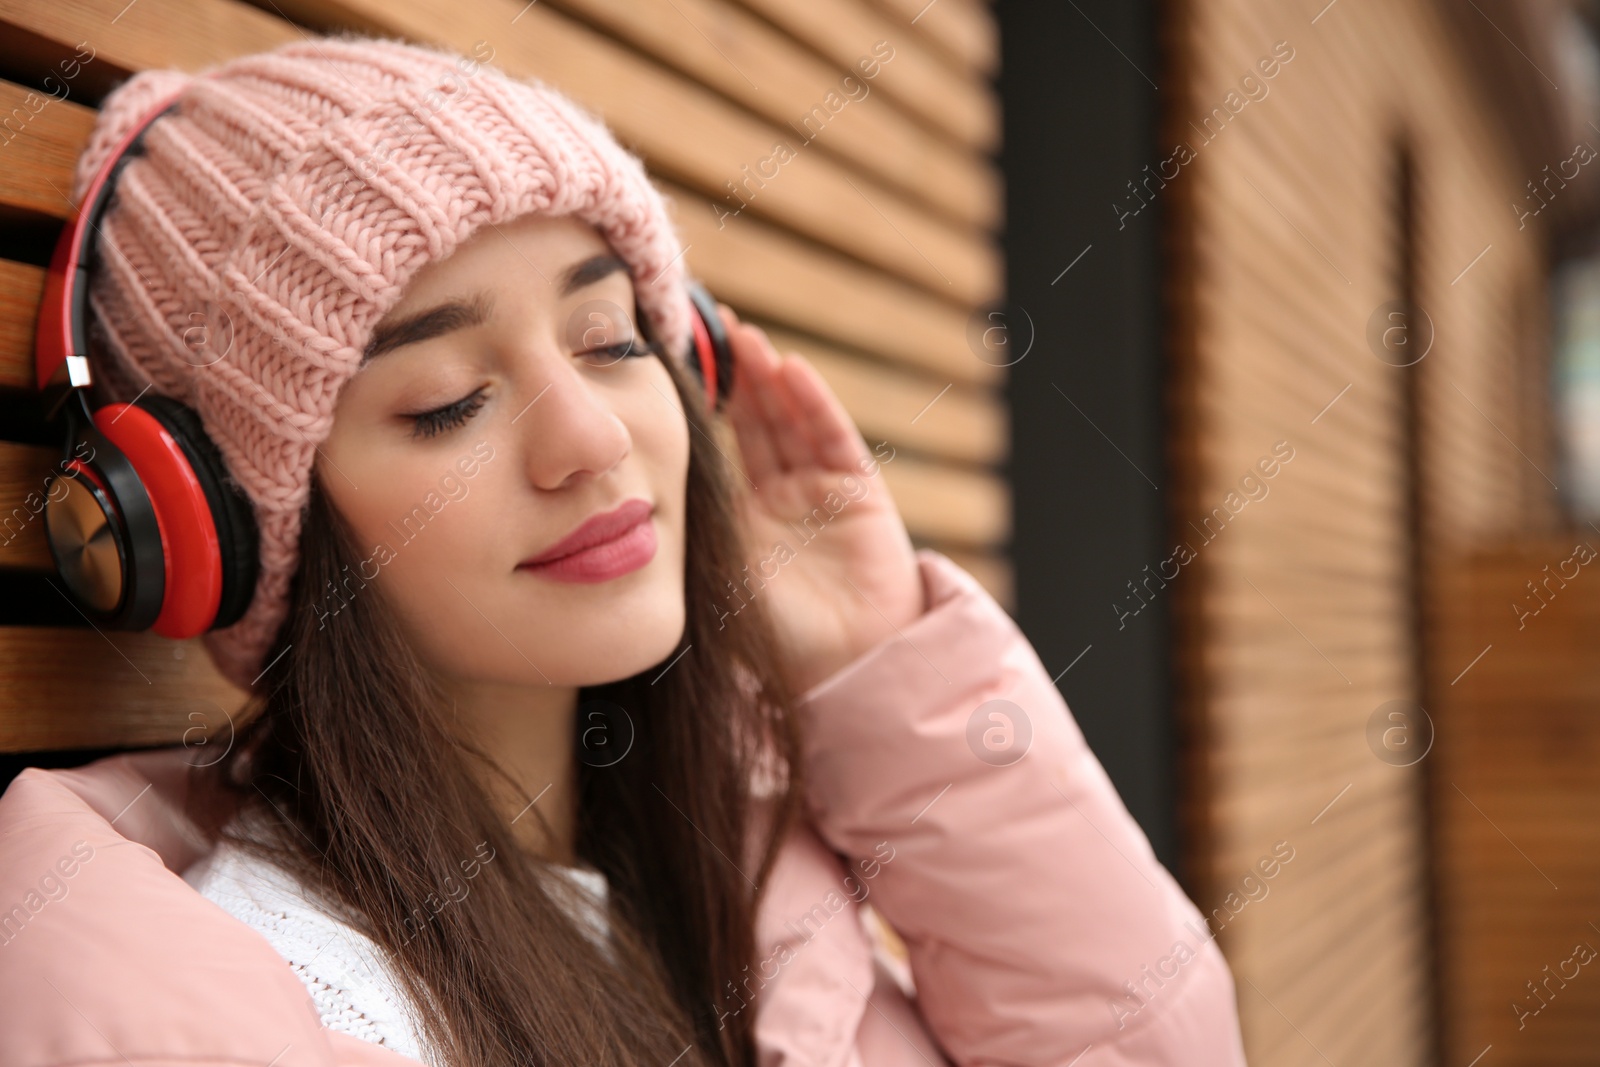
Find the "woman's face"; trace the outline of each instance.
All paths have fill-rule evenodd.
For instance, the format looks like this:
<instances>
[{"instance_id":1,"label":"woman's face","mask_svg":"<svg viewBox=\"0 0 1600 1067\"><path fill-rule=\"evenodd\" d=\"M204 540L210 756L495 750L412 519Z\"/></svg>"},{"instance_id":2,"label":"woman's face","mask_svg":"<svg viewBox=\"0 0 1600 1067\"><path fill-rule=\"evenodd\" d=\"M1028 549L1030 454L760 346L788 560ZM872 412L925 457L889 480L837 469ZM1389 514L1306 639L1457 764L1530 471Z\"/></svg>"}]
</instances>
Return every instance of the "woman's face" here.
<instances>
[{"instance_id":1,"label":"woman's face","mask_svg":"<svg viewBox=\"0 0 1600 1067\"><path fill-rule=\"evenodd\" d=\"M626 678L670 656L684 629L684 512L690 429L661 358L643 351L630 276L597 230L578 219L526 216L512 223L481 229L451 255L420 270L374 332L368 358L340 392L332 432L315 459L320 483L353 530L366 560L345 596L361 596L362 580L379 584L424 662L449 682L578 687ZM631 503L644 518L631 531L551 567L518 566L550 550L587 520ZM340 601L328 591L324 626L340 625Z\"/></svg>"}]
</instances>

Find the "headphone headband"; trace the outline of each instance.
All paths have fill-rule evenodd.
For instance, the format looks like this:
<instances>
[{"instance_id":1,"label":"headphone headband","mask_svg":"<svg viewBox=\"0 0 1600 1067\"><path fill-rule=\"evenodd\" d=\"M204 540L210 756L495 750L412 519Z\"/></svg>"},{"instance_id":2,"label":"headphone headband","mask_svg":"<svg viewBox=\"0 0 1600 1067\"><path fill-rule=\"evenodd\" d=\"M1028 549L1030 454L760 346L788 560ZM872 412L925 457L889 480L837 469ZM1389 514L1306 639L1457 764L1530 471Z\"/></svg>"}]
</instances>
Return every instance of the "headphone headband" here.
<instances>
[{"instance_id":1,"label":"headphone headband","mask_svg":"<svg viewBox=\"0 0 1600 1067\"><path fill-rule=\"evenodd\" d=\"M91 386L93 379L87 356L86 301L79 296L87 290L91 240L99 231L99 222L109 205L117 175L136 154L145 133L158 118L177 107L179 92L172 94L153 109L127 134L88 186L82 207L58 239L47 276L36 335L35 366L37 385L45 397L47 417L54 418L70 389Z\"/></svg>"}]
</instances>

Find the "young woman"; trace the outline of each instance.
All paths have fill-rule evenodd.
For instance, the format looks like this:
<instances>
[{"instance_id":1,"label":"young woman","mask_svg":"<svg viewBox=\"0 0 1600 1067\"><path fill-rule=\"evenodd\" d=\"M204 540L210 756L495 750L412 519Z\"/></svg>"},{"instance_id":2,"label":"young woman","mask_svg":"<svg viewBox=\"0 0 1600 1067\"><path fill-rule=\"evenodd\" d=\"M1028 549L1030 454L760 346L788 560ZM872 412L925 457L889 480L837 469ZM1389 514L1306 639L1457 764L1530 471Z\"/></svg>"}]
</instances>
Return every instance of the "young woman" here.
<instances>
[{"instance_id":1,"label":"young woman","mask_svg":"<svg viewBox=\"0 0 1600 1067\"><path fill-rule=\"evenodd\" d=\"M77 771L25 770L0 801L0 1005L7 1004L4 1062L571 1064L1208 1064L1242 1064L1231 978L1198 913L1151 854L1023 635L978 583L938 551L914 550L880 473L893 447L869 447L815 369L721 307L736 359L727 433L684 363L691 323L682 247L644 170L596 120L544 85L510 79L475 59L383 40L311 39L205 72L138 74L105 101L74 194L134 123L174 90L180 107L152 124L103 225L92 299L102 333L97 369L108 400L153 391L194 407L260 528L260 580L243 618L204 637L217 666L252 695L230 738L103 759ZM907 974L874 935L874 915L904 939Z\"/></svg>"}]
</instances>

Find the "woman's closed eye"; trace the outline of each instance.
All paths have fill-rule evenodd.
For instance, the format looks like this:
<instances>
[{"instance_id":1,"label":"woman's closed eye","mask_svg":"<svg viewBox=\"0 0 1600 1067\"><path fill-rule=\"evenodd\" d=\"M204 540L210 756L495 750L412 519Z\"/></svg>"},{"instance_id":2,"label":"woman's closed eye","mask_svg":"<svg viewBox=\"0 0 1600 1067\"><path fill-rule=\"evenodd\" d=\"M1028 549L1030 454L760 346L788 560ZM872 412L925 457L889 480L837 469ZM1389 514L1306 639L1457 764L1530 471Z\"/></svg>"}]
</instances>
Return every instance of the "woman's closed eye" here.
<instances>
[{"instance_id":1,"label":"woman's closed eye","mask_svg":"<svg viewBox=\"0 0 1600 1067\"><path fill-rule=\"evenodd\" d=\"M413 424L410 436L415 439L425 439L461 426L475 415L487 401L482 387L461 399L443 407L407 416ZM661 354L657 343L635 338L580 353L587 361L605 367L622 359Z\"/></svg>"},{"instance_id":2,"label":"woman's closed eye","mask_svg":"<svg viewBox=\"0 0 1600 1067\"><path fill-rule=\"evenodd\" d=\"M660 354L659 346L654 341L647 341L637 336L618 343L589 350L582 353L587 361L600 366L607 366L621 359ZM597 359L590 357L602 357Z\"/></svg>"},{"instance_id":3,"label":"woman's closed eye","mask_svg":"<svg viewBox=\"0 0 1600 1067\"><path fill-rule=\"evenodd\" d=\"M428 438L457 427L469 420L487 402L483 395L483 386L462 399L438 409L409 416L413 424L410 436L414 438Z\"/></svg>"}]
</instances>

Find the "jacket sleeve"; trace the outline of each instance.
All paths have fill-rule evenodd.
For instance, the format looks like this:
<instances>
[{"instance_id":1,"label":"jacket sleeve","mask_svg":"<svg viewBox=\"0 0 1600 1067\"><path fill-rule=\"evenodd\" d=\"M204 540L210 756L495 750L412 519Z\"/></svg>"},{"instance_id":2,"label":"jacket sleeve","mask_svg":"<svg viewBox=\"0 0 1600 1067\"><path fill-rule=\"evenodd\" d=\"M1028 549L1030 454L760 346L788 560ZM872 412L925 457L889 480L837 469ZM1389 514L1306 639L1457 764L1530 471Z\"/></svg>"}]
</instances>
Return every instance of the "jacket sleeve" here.
<instances>
[{"instance_id":1,"label":"jacket sleeve","mask_svg":"<svg viewBox=\"0 0 1600 1067\"><path fill-rule=\"evenodd\" d=\"M182 781L188 758L183 748L117 754L84 769L53 771L27 767L0 794L0 935L0 1067L51 1067L124 1064L134 1067L239 1067L248 1063L278 1067L422 1067L418 1062L355 1036L325 1029L306 986L265 939L191 888L156 849L188 850L180 827L181 800L163 787Z\"/></svg>"},{"instance_id":2,"label":"jacket sleeve","mask_svg":"<svg viewBox=\"0 0 1600 1067\"><path fill-rule=\"evenodd\" d=\"M1244 1063L1232 977L1205 921L1162 865L1122 803L1031 645L1007 613L974 578L943 554L923 547L916 552L928 602L925 614L802 695L807 806L820 834L867 881L873 905L905 940L920 1009L930 1029L957 1066L1094 1067L1166 1064L1230 1067Z\"/></svg>"}]
</instances>

